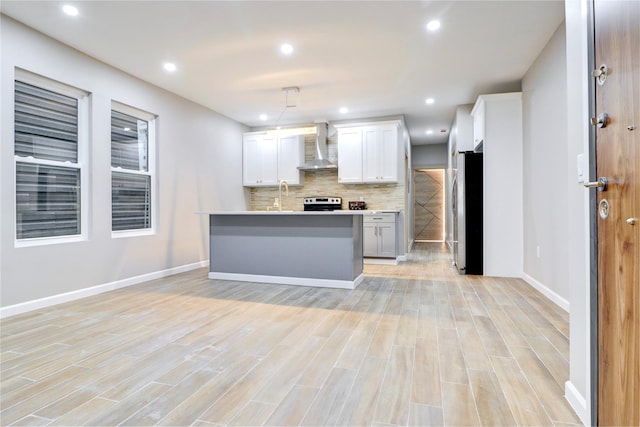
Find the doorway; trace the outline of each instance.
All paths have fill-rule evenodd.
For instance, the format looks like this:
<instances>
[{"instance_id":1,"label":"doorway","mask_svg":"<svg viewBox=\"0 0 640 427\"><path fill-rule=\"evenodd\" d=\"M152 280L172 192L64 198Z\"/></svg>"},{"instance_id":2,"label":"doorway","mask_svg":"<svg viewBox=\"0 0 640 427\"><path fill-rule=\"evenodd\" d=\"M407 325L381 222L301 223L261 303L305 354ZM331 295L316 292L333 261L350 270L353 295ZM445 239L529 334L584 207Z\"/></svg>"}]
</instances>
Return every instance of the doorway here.
<instances>
[{"instance_id":1,"label":"doorway","mask_svg":"<svg viewBox=\"0 0 640 427\"><path fill-rule=\"evenodd\" d=\"M414 201L413 205L414 215L414 242L444 242L445 238L445 169L414 169L413 177L414 187Z\"/></svg>"}]
</instances>

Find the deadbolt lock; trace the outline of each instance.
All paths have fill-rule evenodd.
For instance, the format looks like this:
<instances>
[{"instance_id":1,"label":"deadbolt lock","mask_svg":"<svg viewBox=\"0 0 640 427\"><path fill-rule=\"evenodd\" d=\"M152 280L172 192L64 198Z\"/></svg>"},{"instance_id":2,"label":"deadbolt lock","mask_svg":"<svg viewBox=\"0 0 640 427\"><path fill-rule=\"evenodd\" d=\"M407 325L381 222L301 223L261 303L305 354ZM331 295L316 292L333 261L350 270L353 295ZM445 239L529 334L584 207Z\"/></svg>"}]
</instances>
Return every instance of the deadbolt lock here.
<instances>
[{"instance_id":1,"label":"deadbolt lock","mask_svg":"<svg viewBox=\"0 0 640 427\"><path fill-rule=\"evenodd\" d=\"M609 215L610 207L609 203L606 199L602 199L599 204L598 212L599 210L599 215L603 220L607 218Z\"/></svg>"},{"instance_id":2,"label":"deadbolt lock","mask_svg":"<svg viewBox=\"0 0 640 427\"><path fill-rule=\"evenodd\" d=\"M602 64L599 68L595 69L591 72L591 75L596 78L597 82L599 85L603 85L605 83L608 73L608 67L604 64Z\"/></svg>"},{"instance_id":3,"label":"deadbolt lock","mask_svg":"<svg viewBox=\"0 0 640 427\"><path fill-rule=\"evenodd\" d=\"M590 120L591 125L597 126L599 128L604 128L607 126L608 122L608 114L606 113L601 113L596 117L592 117Z\"/></svg>"}]
</instances>

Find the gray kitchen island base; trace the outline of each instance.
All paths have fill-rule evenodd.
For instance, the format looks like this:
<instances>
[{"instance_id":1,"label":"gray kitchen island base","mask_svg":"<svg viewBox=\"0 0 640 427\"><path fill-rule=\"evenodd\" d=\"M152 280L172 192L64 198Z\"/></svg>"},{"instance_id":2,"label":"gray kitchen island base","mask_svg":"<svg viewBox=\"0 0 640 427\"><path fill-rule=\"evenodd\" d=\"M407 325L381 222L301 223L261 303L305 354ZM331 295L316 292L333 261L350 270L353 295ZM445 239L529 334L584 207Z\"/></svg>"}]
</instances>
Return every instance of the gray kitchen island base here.
<instances>
[{"instance_id":1,"label":"gray kitchen island base","mask_svg":"<svg viewBox=\"0 0 640 427\"><path fill-rule=\"evenodd\" d=\"M209 278L216 279L308 286L353 289L359 285L363 278L362 216L357 214L316 212L220 212L210 214L210 267Z\"/></svg>"}]
</instances>

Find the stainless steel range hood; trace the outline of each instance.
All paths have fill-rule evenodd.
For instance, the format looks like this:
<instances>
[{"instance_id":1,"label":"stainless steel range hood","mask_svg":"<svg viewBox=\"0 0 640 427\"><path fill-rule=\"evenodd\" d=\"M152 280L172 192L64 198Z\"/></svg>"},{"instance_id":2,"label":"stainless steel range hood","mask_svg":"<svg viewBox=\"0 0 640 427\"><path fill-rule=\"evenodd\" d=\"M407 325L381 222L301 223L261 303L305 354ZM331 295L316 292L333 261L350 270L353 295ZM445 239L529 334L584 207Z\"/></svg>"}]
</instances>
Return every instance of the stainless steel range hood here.
<instances>
[{"instance_id":1,"label":"stainless steel range hood","mask_svg":"<svg viewBox=\"0 0 640 427\"><path fill-rule=\"evenodd\" d=\"M328 123L317 123L316 126L315 157L314 159L298 167L299 170L307 171L335 169L338 167L328 160L327 151L327 143Z\"/></svg>"}]
</instances>

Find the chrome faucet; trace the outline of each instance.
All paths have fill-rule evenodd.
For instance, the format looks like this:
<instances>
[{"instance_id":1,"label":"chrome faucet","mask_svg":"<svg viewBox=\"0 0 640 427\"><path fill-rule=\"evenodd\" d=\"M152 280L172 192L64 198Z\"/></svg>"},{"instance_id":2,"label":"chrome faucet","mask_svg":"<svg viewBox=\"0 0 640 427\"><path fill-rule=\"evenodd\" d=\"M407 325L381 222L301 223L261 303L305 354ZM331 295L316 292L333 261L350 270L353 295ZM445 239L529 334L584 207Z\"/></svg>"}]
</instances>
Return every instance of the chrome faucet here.
<instances>
[{"instance_id":1,"label":"chrome faucet","mask_svg":"<svg viewBox=\"0 0 640 427\"><path fill-rule=\"evenodd\" d=\"M279 203L278 208L281 213L282 209L282 188L283 184L285 186L286 196L287 197L289 196L288 183L284 180L280 180L279 183L278 197Z\"/></svg>"}]
</instances>

